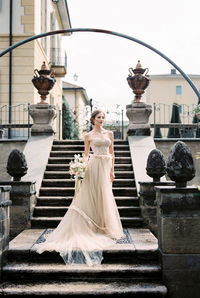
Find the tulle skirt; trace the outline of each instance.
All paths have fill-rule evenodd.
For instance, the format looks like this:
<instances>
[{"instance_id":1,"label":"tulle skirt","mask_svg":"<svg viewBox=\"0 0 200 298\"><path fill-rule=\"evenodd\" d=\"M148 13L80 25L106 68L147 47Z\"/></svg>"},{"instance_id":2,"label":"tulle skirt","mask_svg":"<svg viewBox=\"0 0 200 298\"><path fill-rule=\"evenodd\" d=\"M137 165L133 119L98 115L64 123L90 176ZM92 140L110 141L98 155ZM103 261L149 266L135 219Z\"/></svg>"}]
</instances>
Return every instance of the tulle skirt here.
<instances>
[{"instance_id":1,"label":"tulle skirt","mask_svg":"<svg viewBox=\"0 0 200 298\"><path fill-rule=\"evenodd\" d=\"M89 266L101 263L103 258L103 249L107 248L115 244L118 239L124 238L123 230L114 196L112 190L112 184L110 180L110 172L112 164L112 160L110 155L96 155L92 154L90 156L86 172L80 188L74 197L68 210L57 227L52 233L48 235L45 241L36 245L36 250L39 254L45 251L58 251L66 264L88 264Z\"/></svg>"}]
</instances>

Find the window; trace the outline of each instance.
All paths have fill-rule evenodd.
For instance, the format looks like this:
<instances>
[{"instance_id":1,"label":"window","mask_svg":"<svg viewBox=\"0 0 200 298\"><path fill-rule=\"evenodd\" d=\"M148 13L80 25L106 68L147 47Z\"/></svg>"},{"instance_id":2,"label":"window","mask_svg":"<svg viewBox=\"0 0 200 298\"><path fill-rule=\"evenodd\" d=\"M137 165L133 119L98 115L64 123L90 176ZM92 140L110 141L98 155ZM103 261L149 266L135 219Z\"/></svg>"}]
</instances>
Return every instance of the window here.
<instances>
[{"instance_id":1,"label":"window","mask_svg":"<svg viewBox=\"0 0 200 298\"><path fill-rule=\"evenodd\" d=\"M178 85L177 87L176 85L176 95L181 95L182 93L182 86Z\"/></svg>"}]
</instances>

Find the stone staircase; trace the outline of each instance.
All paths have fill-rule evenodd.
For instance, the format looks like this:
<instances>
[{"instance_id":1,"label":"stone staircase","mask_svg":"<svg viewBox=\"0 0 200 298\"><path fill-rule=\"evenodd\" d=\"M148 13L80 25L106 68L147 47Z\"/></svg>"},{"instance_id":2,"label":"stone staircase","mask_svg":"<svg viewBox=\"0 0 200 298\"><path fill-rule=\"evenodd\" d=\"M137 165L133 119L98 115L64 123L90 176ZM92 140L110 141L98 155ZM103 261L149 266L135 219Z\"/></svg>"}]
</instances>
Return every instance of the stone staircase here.
<instances>
[{"instance_id":1,"label":"stone staircase","mask_svg":"<svg viewBox=\"0 0 200 298\"><path fill-rule=\"evenodd\" d=\"M52 228L56 227L67 210L70 203L71 203L74 192L74 181L70 181L70 176L68 172L69 168L69 162L74 158L74 154L82 153L84 149L84 145L82 141L55 141L52 148L42 184L32 220L32 228L43 228L48 227ZM113 184L113 191L118 207L122 223L124 227L141 227L143 220L140 214L140 210L138 202L130 154L128 143L126 141L122 142L116 141L114 146L115 152L115 169L116 179Z\"/></svg>"},{"instance_id":2,"label":"stone staircase","mask_svg":"<svg viewBox=\"0 0 200 298\"><path fill-rule=\"evenodd\" d=\"M31 222L31 229L24 231L10 242L7 259L7 263L3 269L4 282L1 290L3 295L44 295L51 296L55 295L80 296L95 296L108 295L113 297L117 295L139 297L165 297L167 292L166 288L162 283L162 274L160 265L158 259L158 251L157 240L151 232L147 229L142 228L143 221L140 212L128 142L115 140L114 144L115 156L115 172L116 178L113 184L113 190L123 226L130 237L129 241L125 243L118 243L103 252L104 259L102 264L90 267L83 265L65 265L58 253L52 252L45 252L41 255L37 254L34 248L35 242L49 229L55 228L67 210L72 200L74 192L74 181L70 181L69 171L69 162L74 158L74 154L82 153L84 149L84 145L82 141L57 141L55 140L52 147L37 202Z\"/></svg>"}]
</instances>

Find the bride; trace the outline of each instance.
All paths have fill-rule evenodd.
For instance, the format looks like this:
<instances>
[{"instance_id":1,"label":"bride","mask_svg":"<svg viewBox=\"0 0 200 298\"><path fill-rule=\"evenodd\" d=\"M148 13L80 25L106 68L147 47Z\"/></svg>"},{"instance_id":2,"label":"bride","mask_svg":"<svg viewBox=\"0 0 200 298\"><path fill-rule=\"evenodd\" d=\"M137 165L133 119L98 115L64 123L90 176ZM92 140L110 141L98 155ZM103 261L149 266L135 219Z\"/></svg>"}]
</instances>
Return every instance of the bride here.
<instances>
[{"instance_id":1,"label":"bride","mask_svg":"<svg viewBox=\"0 0 200 298\"><path fill-rule=\"evenodd\" d=\"M78 192L74 197L68 210L61 221L53 232L47 236L46 241L36 245L36 250L39 254L45 251L58 251L66 264L83 264L92 265L101 263L103 258L103 249L115 244L117 240L125 237L119 215L112 189L112 183L115 177L114 172L114 147L113 132L104 129L103 126L105 118L105 113L97 108L92 114L90 120L94 128L84 136L85 154L87 161L87 168L80 188ZM91 146L93 154L88 154Z\"/></svg>"}]
</instances>

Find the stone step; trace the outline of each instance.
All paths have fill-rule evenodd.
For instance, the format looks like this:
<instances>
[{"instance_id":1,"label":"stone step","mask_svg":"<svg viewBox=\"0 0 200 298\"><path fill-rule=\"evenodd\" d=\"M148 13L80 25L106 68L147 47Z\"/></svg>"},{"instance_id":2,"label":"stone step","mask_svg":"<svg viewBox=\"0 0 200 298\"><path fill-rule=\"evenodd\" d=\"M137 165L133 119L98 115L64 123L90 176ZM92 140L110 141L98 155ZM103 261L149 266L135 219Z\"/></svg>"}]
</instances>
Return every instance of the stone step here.
<instances>
[{"instance_id":1,"label":"stone step","mask_svg":"<svg viewBox=\"0 0 200 298\"><path fill-rule=\"evenodd\" d=\"M2 295L12 296L13 295L30 295L53 296L78 297L98 297L109 296L110 298L117 297L124 297L147 298L159 298L167 296L167 288L160 282L130 282L132 283L118 281L114 281L110 283L104 282L93 283L85 282L61 282L51 281L51 283L47 282L38 281L38 282L17 283L7 282L2 284L2 289L1 291Z\"/></svg>"},{"instance_id":2,"label":"stone step","mask_svg":"<svg viewBox=\"0 0 200 298\"><path fill-rule=\"evenodd\" d=\"M69 171L45 171L44 175L44 179L66 179L70 178L70 176ZM134 177L134 172L132 171L115 171L115 175L116 179L123 178L129 179L127 178L133 179Z\"/></svg>"},{"instance_id":3,"label":"stone step","mask_svg":"<svg viewBox=\"0 0 200 298\"><path fill-rule=\"evenodd\" d=\"M64 163L69 164L72 159L73 158L67 157L49 157L48 160L48 164L62 164ZM115 157L115 164L130 164L131 162L131 157Z\"/></svg>"},{"instance_id":4,"label":"stone step","mask_svg":"<svg viewBox=\"0 0 200 298\"><path fill-rule=\"evenodd\" d=\"M73 197L65 197L59 196L61 197L45 196L41 196L37 197L37 206L68 206L71 204ZM138 197L115 197L116 202L117 206L139 206L139 202Z\"/></svg>"},{"instance_id":5,"label":"stone step","mask_svg":"<svg viewBox=\"0 0 200 298\"><path fill-rule=\"evenodd\" d=\"M75 188L73 187L50 187L52 188L46 187L41 187L39 192L39 196L73 196L74 194ZM133 197L137 196L137 192L136 187L128 187L124 188L120 187L113 187L112 189L114 196L133 196Z\"/></svg>"},{"instance_id":6,"label":"stone step","mask_svg":"<svg viewBox=\"0 0 200 298\"><path fill-rule=\"evenodd\" d=\"M151 233L149 229L138 229L128 228L123 231L127 236L126 241L122 240L118 241L110 247L103 250L103 264L111 264L115 263L120 264L153 264L158 263L158 242L156 237ZM18 235L11 241L10 240L7 256L7 263L12 262L20 263L21 262L33 262L57 264L58 263L62 264L64 263L58 252L54 251L48 252L46 251L41 254L37 254L35 245L37 241L41 242L41 239L45 233L46 234L47 230L46 228L42 229L41 228L37 229L27 229L23 231Z\"/></svg>"},{"instance_id":7,"label":"stone step","mask_svg":"<svg viewBox=\"0 0 200 298\"><path fill-rule=\"evenodd\" d=\"M62 207L64 206L59 207L45 206L36 206L34 209L34 211L33 216L36 217L44 216L51 217L57 217L64 216L67 211L68 211L68 207ZM124 217L139 216L141 215L140 208L141 207L134 207L124 206L120 206L122 207L118 207L118 209L120 216Z\"/></svg>"},{"instance_id":8,"label":"stone step","mask_svg":"<svg viewBox=\"0 0 200 298\"><path fill-rule=\"evenodd\" d=\"M82 140L54 140L53 143L53 145L68 145L66 144L73 145L84 145L84 141ZM122 145L128 145L128 141L126 140L122 140L114 139L114 144L119 145L117 144Z\"/></svg>"},{"instance_id":9,"label":"stone step","mask_svg":"<svg viewBox=\"0 0 200 298\"><path fill-rule=\"evenodd\" d=\"M46 169L46 171L68 171L69 169L69 164L64 163L62 164L47 164ZM115 172L118 171L133 171L133 168L131 163L129 164L115 164L114 167Z\"/></svg>"},{"instance_id":10,"label":"stone step","mask_svg":"<svg viewBox=\"0 0 200 298\"><path fill-rule=\"evenodd\" d=\"M84 150L84 144L80 145L79 144L77 145L69 145L71 144L63 145L55 145L53 144L51 152L52 151L73 151L77 152L78 151L83 152ZM127 145L121 144L123 145L119 144L114 144L114 151L129 151L129 147L128 143Z\"/></svg>"},{"instance_id":11,"label":"stone step","mask_svg":"<svg viewBox=\"0 0 200 298\"><path fill-rule=\"evenodd\" d=\"M4 280L16 281L16 275L19 280L28 281L40 280L67 281L86 281L91 283L94 282L100 282L106 279L106 282L118 280L125 281L135 282L136 280L145 281L151 280L156 281L161 280L161 269L160 265L156 264L102 264L93 266L83 265L71 265L61 264L39 263L19 263L14 262L8 264L3 267L3 276Z\"/></svg>"},{"instance_id":12,"label":"stone step","mask_svg":"<svg viewBox=\"0 0 200 298\"><path fill-rule=\"evenodd\" d=\"M140 251L136 251L134 244L116 244L109 249L103 250L103 257L102 264L131 264L138 265L136 264L144 265L148 263L150 265L158 265L158 249L151 249L151 248L140 254ZM41 254L36 253L34 243L32 247L28 252L26 249L14 250L16 249L9 249L7 253L6 260L7 260L6 265L14 262L19 264L27 262L45 264L65 264L59 253L55 251L45 251Z\"/></svg>"},{"instance_id":13,"label":"stone step","mask_svg":"<svg viewBox=\"0 0 200 298\"><path fill-rule=\"evenodd\" d=\"M75 155L74 151L51 151L50 153L50 157L69 157L73 159L74 159L74 153ZM115 156L116 157L130 157L130 151L116 151L114 152ZM76 154L78 154L82 155L82 152L76 152Z\"/></svg>"},{"instance_id":14,"label":"stone step","mask_svg":"<svg viewBox=\"0 0 200 298\"><path fill-rule=\"evenodd\" d=\"M53 228L57 227L57 226L62 219L62 217L48 217L42 216L44 217L32 217L31 220L31 228L35 229L42 228ZM143 225L143 218L138 216L139 217L120 217L122 224L123 227L126 228L141 228Z\"/></svg>"},{"instance_id":15,"label":"stone step","mask_svg":"<svg viewBox=\"0 0 200 298\"><path fill-rule=\"evenodd\" d=\"M74 178L73 180L69 179L43 179L42 182L42 187L50 187L48 188L55 187L74 187L75 183ZM135 186L135 180L133 179L115 179L113 183L113 187L128 187Z\"/></svg>"}]
</instances>

